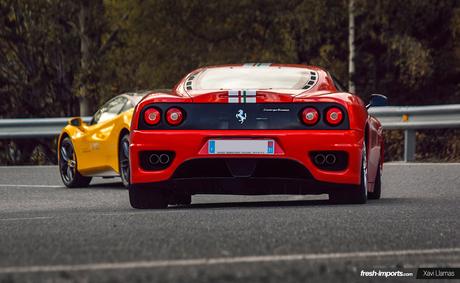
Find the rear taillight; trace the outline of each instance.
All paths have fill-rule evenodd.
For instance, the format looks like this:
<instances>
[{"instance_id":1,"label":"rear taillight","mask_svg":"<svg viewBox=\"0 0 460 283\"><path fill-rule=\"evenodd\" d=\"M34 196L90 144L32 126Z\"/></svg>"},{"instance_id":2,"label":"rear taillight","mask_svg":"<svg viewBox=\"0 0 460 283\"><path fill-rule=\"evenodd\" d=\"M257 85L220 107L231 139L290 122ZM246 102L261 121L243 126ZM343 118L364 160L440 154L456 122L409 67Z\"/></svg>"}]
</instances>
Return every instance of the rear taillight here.
<instances>
[{"instance_id":1,"label":"rear taillight","mask_svg":"<svg viewBox=\"0 0 460 283\"><path fill-rule=\"evenodd\" d=\"M319 113L315 108L309 107L307 108L305 108L302 112L302 119L303 123L309 126L315 125L318 122L319 118Z\"/></svg>"},{"instance_id":2,"label":"rear taillight","mask_svg":"<svg viewBox=\"0 0 460 283\"><path fill-rule=\"evenodd\" d=\"M160 111L155 108L150 108L144 111L144 120L147 124L152 125L156 125L160 122L161 118L161 114Z\"/></svg>"},{"instance_id":3,"label":"rear taillight","mask_svg":"<svg viewBox=\"0 0 460 283\"><path fill-rule=\"evenodd\" d=\"M336 107L331 107L333 108L329 108L326 112L325 118L328 124L332 125L333 126L339 125L343 120L343 115L344 117L342 110Z\"/></svg>"},{"instance_id":4,"label":"rear taillight","mask_svg":"<svg viewBox=\"0 0 460 283\"><path fill-rule=\"evenodd\" d=\"M169 124L174 126L178 125L182 122L184 118L184 114L182 110L174 107L169 109L168 110L166 113L166 119Z\"/></svg>"}]
</instances>

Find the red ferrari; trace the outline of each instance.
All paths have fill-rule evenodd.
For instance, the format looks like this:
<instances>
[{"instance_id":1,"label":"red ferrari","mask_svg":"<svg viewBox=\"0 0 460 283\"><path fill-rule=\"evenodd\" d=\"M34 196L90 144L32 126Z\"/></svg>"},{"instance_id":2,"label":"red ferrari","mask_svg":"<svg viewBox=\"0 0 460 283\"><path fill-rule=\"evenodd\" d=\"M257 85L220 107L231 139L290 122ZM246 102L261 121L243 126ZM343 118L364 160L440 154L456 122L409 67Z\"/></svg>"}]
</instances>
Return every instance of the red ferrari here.
<instances>
[{"instance_id":1,"label":"red ferrari","mask_svg":"<svg viewBox=\"0 0 460 283\"><path fill-rule=\"evenodd\" d=\"M130 204L135 208L165 208L170 204L190 204L192 194L239 194L246 195L269 194L328 194L331 201L338 203L365 203L367 199L379 199L381 192L381 178L383 158L383 140L381 123L367 112L368 107L386 105L386 96L373 94L367 107L360 98L350 93L332 76L325 70L314 66L258 63L254 64L226 65L201 68L186 75L170 93L150 93L136 106L131 124L130 145L130 166L131 172L129 190Z\"/></svg>"}]
</instances>

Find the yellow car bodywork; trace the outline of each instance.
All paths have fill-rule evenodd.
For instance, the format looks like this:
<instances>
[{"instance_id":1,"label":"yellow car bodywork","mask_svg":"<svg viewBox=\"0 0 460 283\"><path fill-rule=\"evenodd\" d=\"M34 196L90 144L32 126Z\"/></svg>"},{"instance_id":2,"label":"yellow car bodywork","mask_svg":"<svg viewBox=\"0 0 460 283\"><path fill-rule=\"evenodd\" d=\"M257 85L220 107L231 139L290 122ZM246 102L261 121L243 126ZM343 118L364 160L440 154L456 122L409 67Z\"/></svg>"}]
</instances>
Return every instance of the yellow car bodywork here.
<instances>
[{"instance_id":1,"label":"yellow car bodywork","mask_svg":"<svg viewBox=\"0 0 460 283\"><path fill-rule=\"evenodd\" d=\"M74 126L69 123L63 130L59 138L58 148L60 148L60 144L64 137L68 136L71 140L75 151L77 164L77 170L84 176L115 176L119 175L119 165L118 156L120 139L125 133L129 133L130 126L134 108L132 108L108 120L92 125L82 123L81 126Z\"/></svg>"}]
</instances>

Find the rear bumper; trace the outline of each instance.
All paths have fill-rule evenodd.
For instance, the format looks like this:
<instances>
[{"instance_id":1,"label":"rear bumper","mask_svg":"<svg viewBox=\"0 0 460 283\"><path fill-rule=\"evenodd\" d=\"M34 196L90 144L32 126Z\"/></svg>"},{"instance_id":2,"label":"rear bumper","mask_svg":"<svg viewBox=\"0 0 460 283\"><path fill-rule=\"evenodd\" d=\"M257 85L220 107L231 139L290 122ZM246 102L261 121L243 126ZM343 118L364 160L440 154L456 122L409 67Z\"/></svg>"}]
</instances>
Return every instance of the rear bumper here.
<instances>
[{"instance_id":1,"label":"rear bumper","mask_svg":"<svg viewBox=\"0 0 460 283\"><path fill-rule=\"evenodd\" d=\"M261 188L266 187L268 195L272 183L281 184L293 184L294 181L302 186L334 186L334 184L345 184L356 185L360 183L361 152L364 136L363 131L349 130L288 130L284 131L278 130L208 130L133 130L131 134L130 156L131 164L131 183L135 185L157 183L167 183L176 185L185 184L190 185L202 183L203 189L216 188L229 188L224 184L236 185L247 185ZM180 165L187 161L196 159L227 158L262 158L286 159L295 161L305 167L310 176L302 180L286 179L254 178L198 178L192 179L174 178L174 174ZM200 152L210 138L226 138L273 139L282 150L282 154L270 155L219 155ZM321 170L311 161L310 153L316 151L342 151L348 154L348 164L345 170L338 171ZM139 157L140 151L173 151L175 156L169 167L163 170L155 171L142 170ZM199 168L205 172L208 168Z\"/></svg>"},{"instance_id":2,"label":"rear bumper","mask_svg":"<svg viewBox=\"0 0 460 283\"><path fill-rule=\"evenodd\" d=\"M350 185L317 181L313 179L272 178L251 178L253 177L243 178L236 177L232 178L213 178L171 179L167 181L152 183L144 183L131 186L131 189L143 188L150 189L168 189L174 194L224 194L247 195L291 194L295 195L314 194L323 194L341 190Z\"/></svg>"}]
</instances>

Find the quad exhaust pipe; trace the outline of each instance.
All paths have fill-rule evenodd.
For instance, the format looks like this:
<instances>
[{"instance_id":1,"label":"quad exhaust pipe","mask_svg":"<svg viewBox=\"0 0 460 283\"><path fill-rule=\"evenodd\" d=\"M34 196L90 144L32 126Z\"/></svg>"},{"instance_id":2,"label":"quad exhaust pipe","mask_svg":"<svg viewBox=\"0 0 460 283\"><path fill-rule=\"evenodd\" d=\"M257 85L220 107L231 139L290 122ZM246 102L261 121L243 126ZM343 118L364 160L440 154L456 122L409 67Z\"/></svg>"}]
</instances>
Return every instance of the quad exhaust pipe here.
<instances>
[{"instance_id":1,"label":"quad exhaust pipe","mask_svg":"<svg viewBox=\"0 0 460 283\"><path fill-rule=\"evenodd\" d=\"M345 170L348 166L348 159L349 161L348 153L344 151L332 150L328 151L314 151L309 153L310 159L313 164L319 169L327 171L338 171Z\"/></svg>"},{"instance_id":2,"label":"quad exhaust pipe","mask_svg":"<svg viewBox=\"0 0 460 283\"><path fill-rule=\"evenodd\" d=\"M139 154L140 161L140 165L143 170L150 171L156 171L163 170L169 167L172 163L175 157L175 152L171 151L141 151Z\"/></svg>"},{"instance_id":3,"label":"quad exhaust pipe","mask_svg":"<svg viewBox=\"0 0 460 283\"><path fill-rule=\"evenodd\" d=\"M169 163L170 159L169 155L165 154L161 154L159 158L161 164L164 164L162 165Z\"/></svg>"},{"instance_id":4,"label":"quad exhaust pipe","mask_svg":"<svg viewBox=\"0 0 460 283\"><path fill-rule=\"evenodd\" d=\"M331 165L335 164L336 162L336 158L335 154L327 154L325 158L326 164Z\"/></svg>"},{"instance_id":5,"label":"quad exhaust pipe","mask_svg":"<svg viewBox=\"0 0 460 283\"><path fill-rule=\"evenodd\" d=\"M324 164L326 160L326 158L324 154L316 154L314 158L315 163L318 165L324 165Z\"/></svg>"},{"instance_id":6,"label":"quad exhaust pipe","mask_svg":"<svg viewBox=\"0 0 460 283\"><path fill-rule=\"evenodd\" d=\"M170 161L170 156L167 154L158 154L154 153L149 156L149 161L151 165L160 165L158 164L164 165L169 163Z\"/></svg>"},{"instance_id":7,"label":"quad exhaust pipe","mask_svg":"<svg viewBox=\"0 0 460 283\"><path fill-rule=\"evenodd\" d=\"M160 159L158 154L152 154L149 156L149 160L150 164L155 165L159 164Z\"/></svg>"},{"instance_id":8,"label":"quad exhaust pipe","mask_svg":"<svg viewBox=\"0 0 460 283\"><path fill-rule=\"evenodd\" d=\"M336 155L331 153L327 154L326 154L319 153L314 156L314 160L315 164L322 166L325 165L333 165L335 164L337 160Z\"/></svg>"}]
</instances>

